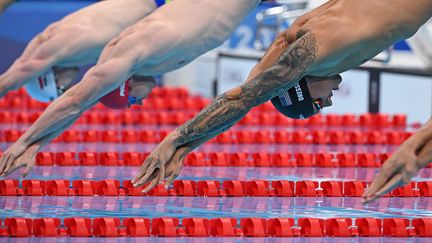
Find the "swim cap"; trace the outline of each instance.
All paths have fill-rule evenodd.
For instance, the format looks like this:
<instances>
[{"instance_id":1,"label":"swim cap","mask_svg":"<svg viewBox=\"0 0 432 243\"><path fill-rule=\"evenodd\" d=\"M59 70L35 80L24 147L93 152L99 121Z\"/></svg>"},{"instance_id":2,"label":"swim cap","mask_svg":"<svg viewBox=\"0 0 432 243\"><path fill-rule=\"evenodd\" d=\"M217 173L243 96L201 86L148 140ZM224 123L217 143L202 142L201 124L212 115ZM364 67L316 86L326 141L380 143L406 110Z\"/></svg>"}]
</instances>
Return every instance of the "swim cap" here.
<instances>
[{"instance_id":1,"label":"swim cap","mask_svg":"<svg viewBox=\"0 0 432 243\"><path fill-rule=\"evenodd\" d=\"M48 102L52 101L57 98L60 94L59 93L59 89L56 82L54 74L52 70L49 70L48 72L42 75L38 78L30 81L25 84L24 86L26 91L32 98L42 102Z\"/></svg>"},{"instance_id":2,"label":"swim cap","mask_svg":"<svg viewBox=\"0 0 432 243\"><path fill-rule=\"evenodd\" d=\"M128 95L129 91L129 82L130 80L128 79L117 88L100 99L100 102L105 106L112 109L120 109L127 108L129 105L129 99Z\"/></svg>"},{"instance_id":3,"label":"swim cap","mask_svg":"<svg viewBox=\"0 0 432 243\"><path fill-rule=\"evenodd\" d=\"M320 110L320 107L318 101L313 101L308 89L307 82L305 78L303 78L293 87L288 90L283 92L277 96L271 99L273 106L280 112L286 116L290 118L297 119L305 119L312 116L316 113L315 110Z\"/></svg>"}]
</instances>

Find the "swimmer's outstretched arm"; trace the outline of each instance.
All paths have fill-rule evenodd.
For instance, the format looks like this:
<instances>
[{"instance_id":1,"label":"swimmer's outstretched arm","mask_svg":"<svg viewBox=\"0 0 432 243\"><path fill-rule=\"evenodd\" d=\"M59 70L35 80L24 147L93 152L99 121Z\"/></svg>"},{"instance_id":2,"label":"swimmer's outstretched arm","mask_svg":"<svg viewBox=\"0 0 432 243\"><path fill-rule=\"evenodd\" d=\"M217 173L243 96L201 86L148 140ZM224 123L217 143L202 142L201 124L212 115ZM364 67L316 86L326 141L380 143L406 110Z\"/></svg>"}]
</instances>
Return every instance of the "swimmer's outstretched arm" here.
<instances>
[{"instance_id":1,"label":"swimmer's outstretched arm","mask_svg":"<svg viewBox=\"0 0 432 243\"><path fill-rule=\"evenodd\" d=\"M72 40L71 33L55 31L62 24L60 20L51 24L45 29L31 40L22 53L6 71L0 75L0 97L3 97L7 92L18 89L25 84L29 80L37 78L58 62L60 60L67 56L71 55L72 48L70 47ZM68 45L63 44L68 42Z\"/></svg>"},{"instance_id":2,"label":"swimmer's outstretched arm","mask_svg":"<svg viewBox=\"0 0 432 243\"><path fill-rule=\"evenodd\" d=\"M48 106L44 112L28 130L23 135L18 141L24 144L28 145L53 132L64 128L65 124L76 119L85 111L92 107L104 95L117 87L121 84L121 80L126 80L128 77L126 73L117 70L128 64L119 60L114 59L96 68L92 68L85 76L83 80L67 91L60 97ZM109 78L106 75L114 75ZM111 71L105 70L107 69L111 69Z\"/></svg>"},{"instance_id":3,"label":"swimmer's outstretched arm","mask_svg":"<svg viewBox=\"0 0 432 243\"><path fill-rule=\"evenodd\" d=\"M8 92L20 88L27 81L33 78L35 78L41 75L57 60L59 55L63 51L59 51L57 54L41 55L25 60L22 58L17 59L13 64L4 74L0 75L0 97L2 97Z\"/></svg>"},{"instance_id":4,"label":"swimmer's outstretched arm","mask_svg":"<svg viewBox=\"0 0 432 243\"><path fill-rule=\"evenodd\" d=\"M84 76L80 82L68 90L62 95L48 106L44 112L28 130L18 139L17 143L28 146L47 135L56 132L60 133L66 129L65 125L72 121L78 119L81 114L96 104L100 98L121 85L126 80L132 75L132 71L135 67L137 63L135 48L126 49L124 45L131 45L126 37L121 43L116 44L114 49L112 44L108 44L102 53L106 58L100 58L97 65L91 68ZM109 52L111 55L104 55L105 52ZM149 51L150 55L153 52Z\"/></svg>"},{"instance_id":5,"label":"swimmer's outstretched arm","mask_svg":"<svg viewBox=\"0 0 432 243\"><path fill-rule=\"evenodd\" d=\"M180 145L212 133L217 132L232 126L241 119L254 107L266 102L283 91L289 89L306 74L308 69L315 60L318 48L316 44L315 36L311 31L304 34L285 51L274 65L266 70L250 81L230 90L219 96L206 108L195 117L184 124L177 129L178 136L177 141Z\"/></svg>"},{"instance_id":6,"label":"swimmer's outstretched arm","mask_svg":"<svg viewBox=\"0 0 432 243\"><path fill-rule=\"evenodd\" d=\"M316 44L315 36L312 32L304 33L300 32L298 40L285 50L275 64L253 79L219 96L207 107L196 116L167 136L162 142L147 158L140 172L133 180L134 186L140 186L149 181L149 178L157 178L144 190L146 191L150 189L166 177L165 170L166 163L170 161L177 148L195 141L197 146L206 141L205 137L214 136L227 130L245 116L252 108L265 102L276 96L277 94L294 86L296 82L306 75L307 70L314 61L318 48Z\"/></svg>"},{"instance_id":7,"label":"swimmer's outstretched arm","mask_svg":"<svg viewBox=\"0 0 432 243\"><path fill-rule=\"evenodd\" d=\"M9 174L11 169L16 169L32 162L19 160L20 156L25 155L32 145L39 143L36 150L39 150L46 144L60 134L77 120L83 112L95 105L101 97L117 87L131 75L128 70L132 65L129 58L121 58L119 57L108 60L100 65L89 70L81 82L72 87L61 96L49 105L43 113L27 131L9 148L5 152L0 159L0 167L2 170L0 176Z\"/></svg>"},{"instance_id":8,"label":"swimmer's outstretched arm","mask_svg":"<svg viewBox=\"0 0 432 243\"><path fill-rule=\"evenodd\" d=\"M0 159L0 176L7 176L16 170L22 167L26 167L25 168L22 174L23 177L26 177L35 164L35 158L38 152L48 143L55 138L68 127L72 125L76 120L74 120L66 124L64 129L60 129L54 132L43 137L27 147L20 144L21 143L16 143L3 153L3 155ZM18 152L22 150L24 152Z\"/></svg>"},{"instance_id":9,"label":"swimmer's outstretched arm","mask_svg":"<svg viewBox=\"0 0 432 243\"><path fill-rule=\"evenodd\" d=\"M432 118L420 129L412 136L405 141L392 155L389 159L387 159L381 168L379 173L373 181L369 188L363 195L363 202L366 203L372 202L397 187L408 184L413 177L416 176L419 170L432 162Z\"/></svg>"}]
</instances>

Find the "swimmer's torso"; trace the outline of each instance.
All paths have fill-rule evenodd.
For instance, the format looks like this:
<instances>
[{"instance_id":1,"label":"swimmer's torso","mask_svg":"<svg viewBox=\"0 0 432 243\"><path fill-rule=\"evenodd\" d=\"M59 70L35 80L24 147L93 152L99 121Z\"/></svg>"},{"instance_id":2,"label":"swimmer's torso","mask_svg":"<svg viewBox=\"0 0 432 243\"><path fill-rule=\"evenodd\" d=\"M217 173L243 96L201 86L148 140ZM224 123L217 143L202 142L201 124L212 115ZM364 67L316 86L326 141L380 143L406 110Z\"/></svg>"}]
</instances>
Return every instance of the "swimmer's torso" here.
<instances>
[{"instance_id":1,"label":"swimmer's torso","mask_svg":"<svg viewBox=\"0 0 432 243\"><path fill-rule=\"evenodd\" d=\"M116 36L127 27L135 23L146 16L153 11L157 6L154 0L112 0L108 1L102 1L94 4L69 15L46 30L50 34L66 33L70 36L71 42L66 46L70 46L73 54L59 64L61 66L73 66L91 64L96 62L102 50L106 43Z\"/></svg>"},{"instance_id":2,"label":"swimmer's torso","mask_svg":"<svg viewBox=\"0 0 432 243\"><path fill-rule=\"evenodd\" d=\"M175 0L166 5L158 9L151 15L141 21L134 26L135 30L131 38L138 44L140 39L143 39L141 35L146 35L145 30L146 26L152 22L159 22L181 31L177 31L174 37L171 33L162 34L161 41L165 39L169 41L160 44L162 47L158 56L152 57L151 63L140 59L141 64L139 73L143 75L154 75L167 72L185 65L197 57L221 44L225 40L226 40L238 25L260 2L259 0L238 0L234 1L228 0ZM140 52L140 48L137 44L136 51Z\"/></svg>"},{"instance_id":3,"label":"swimmer's torso","mask_svg":"<svg viewBox=\"0 0 432 243\"><path fill-rule=\"evenodd\" d=\"M358 23L363 23L366 21L360 21L368 18L381 19L385 19L386 21L381 22L381 26L375 25L376 26L370 25L366 27L370 28L377 28L390 31L395 28L393 25L403 26L407 29L418 29L423 23L429 19L432 13L432 1L428 0L418 0L414 1L398 0L379 1L369 0L355 1L357 0L338 0L335 5L336 9L343 15L348 16L354 21ZM392 33L398 36L398 38L404 37L405 33Z\"/></svg>"},{"instance_id":4,"label":"swimmer's torso","mask_svg":"<svg viewBox=\"0 0 432 243\"><path fill-rule=\"evenodd\" d=\"M316 59L314 64L310 71L309 75L320 76L331 76L348 70L360 64L358 60L366 61L372 58L383 50L397 41L411 36L426 20L430 18L432 11L432 1L426 0L413 1L397 0L382 1L368 0L356 1L358 0L332 0L327 3L328 8L324 8L302 25L301 30L312 32L316 38L317 43L322 46L318 49L319 56L325 57L322 63L320 59Z\"/></svg>"}]
</instances>

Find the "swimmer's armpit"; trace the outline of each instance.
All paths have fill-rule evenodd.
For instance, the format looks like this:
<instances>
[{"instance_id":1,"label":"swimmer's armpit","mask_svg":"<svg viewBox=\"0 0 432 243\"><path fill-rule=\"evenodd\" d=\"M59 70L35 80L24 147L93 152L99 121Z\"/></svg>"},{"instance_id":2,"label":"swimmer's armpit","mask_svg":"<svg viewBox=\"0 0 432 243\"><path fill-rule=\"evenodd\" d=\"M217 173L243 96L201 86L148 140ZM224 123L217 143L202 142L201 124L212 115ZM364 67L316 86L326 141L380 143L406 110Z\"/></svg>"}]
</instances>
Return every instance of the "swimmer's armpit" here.
<instances>
[{"instance_id":1,"label":"swimmer's armpit","mask_svg":"<svg viewBox=\"0 0 432 243\"><path fill-rule=\"evenodd\" d=\"M315 60L318 48L316 44L316 40L313 32L302 33L302 36L285 51L274 65L250 81L219 96L207 107L196 116L177 129L178 136L176 140L177 146L184 144L196 139L213 133L217 133L232 126L247 114L250 109L267 101L274 97L282 91L290 88L305 75L308 68Z\"/></svg>"}]
</instances>

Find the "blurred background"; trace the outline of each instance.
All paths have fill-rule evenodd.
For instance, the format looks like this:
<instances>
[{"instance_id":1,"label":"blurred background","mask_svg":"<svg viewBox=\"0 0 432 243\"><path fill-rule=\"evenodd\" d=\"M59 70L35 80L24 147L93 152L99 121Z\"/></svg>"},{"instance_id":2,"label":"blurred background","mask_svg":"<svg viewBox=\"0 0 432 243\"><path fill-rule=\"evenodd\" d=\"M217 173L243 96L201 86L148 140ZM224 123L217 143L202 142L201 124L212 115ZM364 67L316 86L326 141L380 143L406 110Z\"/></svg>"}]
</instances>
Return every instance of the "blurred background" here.
<instances>
[{"instance_id":1,"label":"blurred background","mask_svg":"<svg viewBox=\"0 0 432 243\"><path fill-rule=\"evenodd\" d=\"M432 115L432 82L431 57L429 53L432 48L428 25L426 25L411 39L400 42L379 55L373 60L356 69L342 74L343 80L339 91L334 92L332 107L325 109L323 113L348 113L361 114L366 112L403 113L407 114L408 122L424 122ZM222 92L243 82L251 69L280 30L286 29L296 18L305 12L325 2L321 0L287 0L266 2L259 5L241 24L223 45L205 54L190 64L180 69L161 76L162 84L166 86L185 86L193 93L210 98ZM19 0L8 7L0 16L0 72L3 73L22 52L29 41L51 23L60 19L70 13L97 1L61 0ZM83 74L88 67L82 67ZM0 0L6 2L11 0Z\"/></svg>"}]
</instances>

